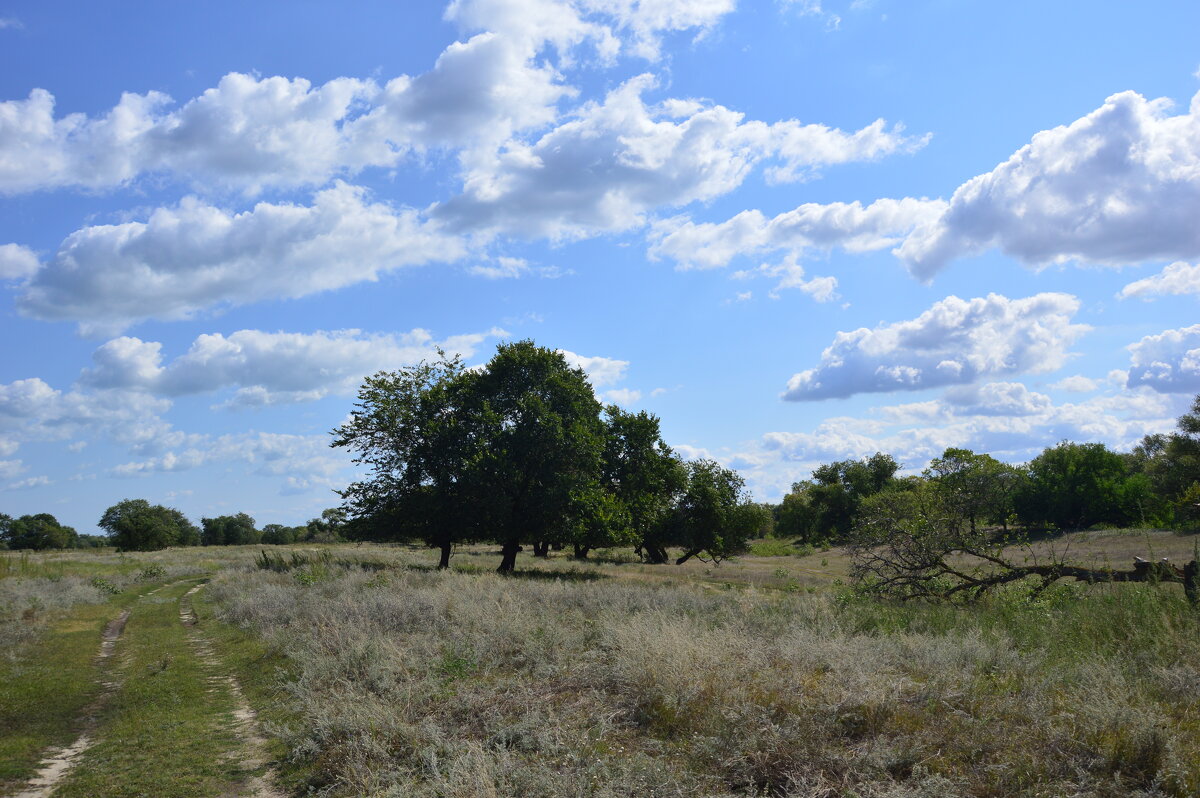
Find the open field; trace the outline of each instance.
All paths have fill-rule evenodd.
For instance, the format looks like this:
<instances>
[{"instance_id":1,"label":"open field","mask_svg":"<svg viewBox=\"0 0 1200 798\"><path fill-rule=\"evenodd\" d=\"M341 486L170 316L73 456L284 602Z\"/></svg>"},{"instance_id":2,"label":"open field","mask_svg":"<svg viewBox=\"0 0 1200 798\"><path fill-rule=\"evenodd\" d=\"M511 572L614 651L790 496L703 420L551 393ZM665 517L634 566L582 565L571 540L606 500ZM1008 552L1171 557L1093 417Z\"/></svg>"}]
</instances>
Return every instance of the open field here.
<instances>
[{"instance_id":1,"label":"open field","mask_svg":"<svg viewBox=\"0 0 1200 798\"><path fill-rule=\"evenodd\" d=\"M126 556L101 552L0 556L0 686L0 793L36 795L727 796L1191 796L1200 794L1200 615L1186 604L1177 585L1060 585L1031 602L1015 589L973 606L891 605L858 598L845 589L848 559L839 549L788 554L789 547L768 540L752 554L719 565L644 566L625 552L598 552L590 562L521 556L515 576L497 576L495 547L469 547L456 554L451 572L436 572L431 551L379 546L270 547L275 569L258 567L258 547L182 549ZM1041 542L1080 561L1126 567L1133 556L1189 560L1197 539L1160 532L1087 532ZM64 747L66 764L43 789L30 780ZM99 656L105 625L126 613L123 629L107 634L110 656Z\"/></svg>"}]
</instances>

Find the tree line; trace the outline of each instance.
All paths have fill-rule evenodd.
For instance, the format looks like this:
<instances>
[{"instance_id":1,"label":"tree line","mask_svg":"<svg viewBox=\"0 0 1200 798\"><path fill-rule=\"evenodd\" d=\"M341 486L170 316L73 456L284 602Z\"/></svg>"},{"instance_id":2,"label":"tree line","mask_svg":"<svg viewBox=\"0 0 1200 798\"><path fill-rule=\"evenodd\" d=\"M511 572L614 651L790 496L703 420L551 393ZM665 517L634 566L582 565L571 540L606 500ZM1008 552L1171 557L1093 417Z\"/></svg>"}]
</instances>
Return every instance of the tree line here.
<instances>
[{"instance_id":1,"label":"tree line","mask_svg":"<svg viewBox=\"0 0 1200 798\"><path fill-rule=\"evenodd\" d=\"M152 551L174 546L242 545L340 542L345 524L345 514L338 508L327 509L319 516L298 527L268 523L259 530L254 519L245 513L202 518L199 527L177 509L151 503L144 499L126 499L108 508L97 524L106 535L79 535L73 528L61 525L51 514L26 515L15 519L0 512L0 549L40 550L113 546L123 551Z\"/></svg>"},{"instance_id":2,"label":"tree line","mask_svg":"<svg viewBox=\"0 0 1200 798\"><path fill-rule=\"evenodd\" d=\"M1200 403L1199 395L1171 433L1148 435L1129 453L1114 452L1101 443L1059 442L1024 465L1008 465L987 454L960 448L949 448L919 475L897 476L901 465L889 454L881 453L859 460L846 460L816 467L810 480L795 483L774 511L776 534L811 543L840 543L849 541L865 519L896 502L895 493L921 494L921 500L936 500L943 510L961 519L973 533L980 527L1075 530L1101 525L1116 527L1136 526L1195 531L1200 527Z\"/></svg>"}]
</instances>

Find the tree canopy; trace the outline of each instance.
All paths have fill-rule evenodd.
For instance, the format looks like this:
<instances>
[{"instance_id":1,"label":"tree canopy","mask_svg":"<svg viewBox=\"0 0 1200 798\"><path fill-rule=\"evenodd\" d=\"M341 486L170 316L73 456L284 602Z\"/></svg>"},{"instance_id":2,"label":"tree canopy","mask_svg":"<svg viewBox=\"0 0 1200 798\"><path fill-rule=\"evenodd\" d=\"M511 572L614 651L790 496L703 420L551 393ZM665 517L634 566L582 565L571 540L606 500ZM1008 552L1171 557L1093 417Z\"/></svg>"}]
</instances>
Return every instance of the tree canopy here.
<instances>
[{"instance_id":1,"label":"tree canopy","mask_svg":"<svg viewBox=\"0 0 1200 798\"><path fill-rule=\"evenodd\" d=\"M198 545L200 536L199 531L177 510L160 505L152 505L145 499L126 499L108 508L100 520L98 525L107 532L113 545L124 551L150 551L178 545Z\"/></svg>"}]
</instances>

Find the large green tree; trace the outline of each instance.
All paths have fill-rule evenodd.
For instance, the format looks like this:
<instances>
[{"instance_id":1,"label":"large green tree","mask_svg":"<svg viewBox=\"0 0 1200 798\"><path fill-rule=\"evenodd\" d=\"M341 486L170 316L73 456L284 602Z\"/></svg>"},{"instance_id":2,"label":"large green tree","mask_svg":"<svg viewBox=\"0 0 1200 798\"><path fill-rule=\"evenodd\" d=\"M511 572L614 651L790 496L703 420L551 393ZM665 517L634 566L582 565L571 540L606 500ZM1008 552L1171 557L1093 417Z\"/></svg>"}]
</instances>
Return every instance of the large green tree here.
<instances>
[{"instance_id":1,"label":"large green tree","mask_svg":"<svg viewBox=\"0 0 1200 798\"><path fill-rule=\"evenodd\" d=\"M947 448L941 456L932 460L924 473L948 510L964 519L973 534L980 524L991 523L1006 525L1007 518L1012 513L1014 496L1024 480L1020 470L999 461L987 454L977 454L966 448Z\"/></svg>"},{"instance_id":2,"label":"large green tree","mask_svg":"<svg viewBox=\"0 0 1200 798\"><path fill-rule=\"evenodd\" d=\"M113 545L124 551L151 551L179 545L196 545L199 541L198 530L177 510L159 505L152 505L145 499L126 499L108 508L100 520L98 525L107 532Z\"/></svg>"},{"instance_id":3,"label":"large green tree","mask_svg":"<svg viewBox=\"0 0 1200 798\"><path fill-rule=\"evenodd\" d=\"M369 477L353 483L341 493L350 519L348 533L359 539L392 540L420 540L440 550L439 568L448 567L454 545L469 538L478 521L472 507L480 496L473 481L482 441L473 425L468 422L465 371L461 360L440 354L438 361L420 363L391 372L381 372L365 379L350 419L333 431L333 446L351 449L355 462L368 467Z\"/></svg>"},{"instance_id":4,"label":"large green tree","mask_svg":"<svg viewBox=\"0 0 1200 798\"><path fill-rule=\"evenodd\" d=\"M867 459L839 461L819 466L813 472L811 481L795 484L781 509L780 534L801 538L810 541L844 540L854 525L859 507L864 499L887 488L893 483L899 464L890 454L877 453Z\"/></svg>"},{"instance_id":5,"label":"large green tree","mask_svg":"<svg viewBox=\"0 0 1200 798\"><path fill-rule=\"evenodd\" d=\"M582 496L597 489L600 483L605 432L600 416L601 407L583 370L569 366L562 354L525 341L499 345L496 356L481 370L463 373L463 422L476 446L468 477L476 500L472 503L478 519L502 545L501 573L512 572L523 543L543 544L561 539L578 521Z\"/></svg>"}]
</instances>

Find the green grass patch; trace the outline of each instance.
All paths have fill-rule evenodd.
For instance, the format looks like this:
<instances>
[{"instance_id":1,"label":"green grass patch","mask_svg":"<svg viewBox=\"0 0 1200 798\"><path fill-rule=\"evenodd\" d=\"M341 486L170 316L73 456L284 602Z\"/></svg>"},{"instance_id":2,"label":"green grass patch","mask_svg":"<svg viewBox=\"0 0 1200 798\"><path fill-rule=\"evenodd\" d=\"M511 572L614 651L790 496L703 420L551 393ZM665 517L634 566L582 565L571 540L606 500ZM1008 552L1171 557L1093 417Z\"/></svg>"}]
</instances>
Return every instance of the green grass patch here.
<instances>
[{"instance_id":1,"label":"green grass patch","mask_svg":"<svg viewBox=\"0 0 1200 798\"><path fill-rule=\"evenodd\" d=\"M80 732L80 714L99 695L101 671L96 659L104 626L152 585L143 585L115 596L105 603L77 606L64 616L54 621L34 640L22 646L15 657L0 660L0 791L22 783L32 776L46 749L70 744ZM110 659L104 667L113 667Z\"/></svg>"},{"instance_id":2,"label":"green grass patch","mask_svg":"<svg viewBox=\"0 0 1200 798\"><path fill-rule=\"evenodd\" d=\"M771 538L751 542L750 553L755 556L770 557L795 556L799 557L808 556L815 553L815 549L807 544L795 545L789 541Z\"/></svg>"},{"instance_id":3,"label":"green grass patch","mask_svg":"<svg viewBox=\"0 0 1200 798\"><path fill-rule=\"evenodd\" d=\"M54 794L62 798L97 796L154 796L162 798L231 794L244 776L237 762L227 755L238 750L239 742L230 726L234 702L226 687L206 681L212 673L196 656L179 618L179 597L196 584L194 580L168 588L136 605L119 650L124 680L121 688L108 705L97 733L99 741L86 754Z\"/></svg>"}]
</instances>

